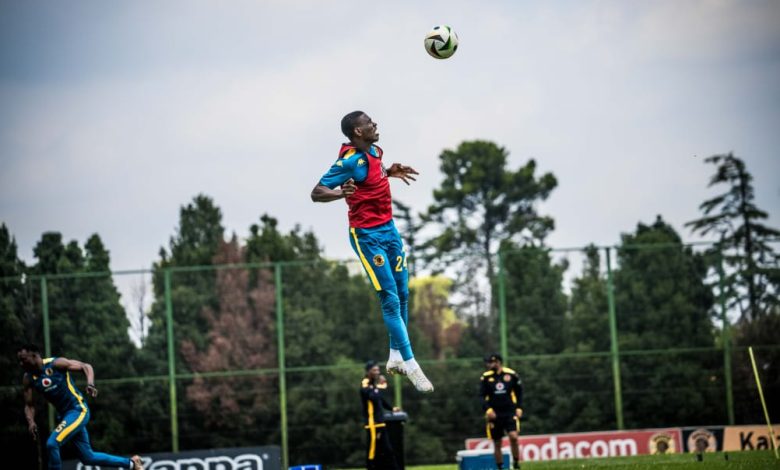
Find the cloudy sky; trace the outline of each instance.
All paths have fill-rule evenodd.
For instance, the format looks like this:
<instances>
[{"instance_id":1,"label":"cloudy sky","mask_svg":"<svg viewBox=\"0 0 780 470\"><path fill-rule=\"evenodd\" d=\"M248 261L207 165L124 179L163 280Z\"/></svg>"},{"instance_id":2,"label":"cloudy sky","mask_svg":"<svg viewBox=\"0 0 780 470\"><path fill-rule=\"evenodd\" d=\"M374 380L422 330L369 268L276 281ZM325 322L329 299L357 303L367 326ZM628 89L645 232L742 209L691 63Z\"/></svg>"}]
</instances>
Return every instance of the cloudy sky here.
<instances>
[{"instance_id":1,"label":"cloudy sky","mask_svg":"<svg viewBox=\"0 0 780 470\"><path fill-rule=\"evenodd\" d=\"M379 124L386 159L414 165L422 174L412 187L393 181L394 196L421 212L431 203L431 191L439 184L438 154L466 139L490 139L507 148L513 170L531 158L559 178L559 187L539 209L555 218L557 226L548 243L558 247L613 243L640 221L651 222L659 213L692 240L681 224L698 216L698 203L715 193L706 186L713 169L701 161L708 155L732 151L744 159L755 178L758 205L770 213L770 225L780 227L780 1L427 1L83 1L53 2L0 0L0 218L16 237L22 259L32 261L32 249L44 231L56 230L81 243L97 231L111 252L113 269L148 268L175 230L179 207L201 192L213 197L224 213L225 226L243 237L264 212L277 217L285 231L298 224L317 233L329 257L350 258L344 202L314 205L308 193L334 159L340 143L339 119L354 108L367 111ZM434 24L451 24L462 40L456 56L443 62L430 58L423 49L423 36Z\"/></svg>"}]
</instances>

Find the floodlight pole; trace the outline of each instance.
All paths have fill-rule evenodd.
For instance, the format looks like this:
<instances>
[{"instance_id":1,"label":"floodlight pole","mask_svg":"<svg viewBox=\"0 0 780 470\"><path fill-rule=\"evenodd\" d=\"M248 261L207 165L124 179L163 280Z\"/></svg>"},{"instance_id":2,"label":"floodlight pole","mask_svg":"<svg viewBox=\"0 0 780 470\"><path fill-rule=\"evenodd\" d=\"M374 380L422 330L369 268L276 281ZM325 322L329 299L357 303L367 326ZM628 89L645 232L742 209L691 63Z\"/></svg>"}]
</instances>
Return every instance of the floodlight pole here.
<instances>
[{"instance_id":1,"label":"floodlight pole","mask_svg":"<svg viewBox=\"0 0 780 470\"><path fill-rule=\"evenodd\" d=\"M274 266L275 294L276 304L277 337L279 384L280 422L281 426L282 468L287 470L289 462L287 410L285 356L284 329L283 299L282 290L282 264L277 262Z\"/></svg>"},{"instance_id":2,"label":"floodlight pole","mask_svg":"<svg viewBox=\"0 0 780 470\"><path fill-rule=\"evenodd\" d=\"M176 381L175 358L174 335L173 314L171 284L171 270L167 267L164 271L164 293L165 303L166 325L168 364L169 398L170 410L171 442L172 452L176 453L179 452L178 415L177 414L177 394Z\"/></svg>"},{"instance_id":3,"label":"floodlight pole","mask_svg":"<svg viewBox=\"0 0 780 470\"><path fill-rule=\"evenodd\" d=\"M725 288L725 284L722 252L719 251L718 260L719 290L719 302L721 311L722 323L722 337L723 349L724 371L724 380L726 388L727 414L729 425L734 425L735 420L734 415L733 399L732 380L731 353L730 324L727 315Z\"/></svg>"},{"instance_id":4,"label":"floodlight pole","mask_svg":"<svg viewBox=\"0 0 780 470\"><path fill-rule=\"evenodd\" d=\"M624 428L620 368L619 348L618 344L616 314L614 294L614 286L611 265L611 247L605 247L607 274L607 294L610 332L611 352L614 391L615 409L617 427L620 431Z\"/></svg>"},{"instance_id":5,"label":"floodlight pole","mask_svg":"<svg viewBox=\"0 0 780 470\"><path fill-rule=\"evenodd\" d=\"M51 347L49 314L48 295L46 275L45 275L40 278L41 301L44 342L44 352L46 358L51 357ZM48 411L48 418L49 428L53 430L55 423L55 413L54 408L50 403L47 407Z\"/></svg>"},{"instance_id":6,"label":"floodlight pole","mask_svg":"<svg viewBox=\"0 0 780 470\"><path fill-rule=\"evenodd\" d=\"M499 308L500 332L500 352L505 362L508 361L507 327L506 308L506 299L505 276L503 259L500 249L497 254L498 274L498 286Z\"/></svg>"}]
</instances>

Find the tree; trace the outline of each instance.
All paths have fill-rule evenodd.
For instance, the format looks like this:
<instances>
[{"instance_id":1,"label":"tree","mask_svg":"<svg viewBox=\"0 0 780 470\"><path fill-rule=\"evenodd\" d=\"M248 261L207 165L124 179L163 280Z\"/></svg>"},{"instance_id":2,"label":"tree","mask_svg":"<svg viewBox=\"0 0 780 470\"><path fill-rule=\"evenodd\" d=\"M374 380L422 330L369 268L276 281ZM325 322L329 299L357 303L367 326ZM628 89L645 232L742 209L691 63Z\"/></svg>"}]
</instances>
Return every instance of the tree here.
<instances>
[{"instance_id":1,"label":"tree","mask_svg":"<svg viewBox=\"0 0 780 470\"><path fill-rule=\"evenodd\" d=\"M412 296L410 317L415 318L415 324L427 338L428 342L431 346L434 359L444 359L452 356L457 352L461 336L465 327L465 323L458 319L449 304L449 295L453 283L451 279L441 276L430 276L411 280L409 285Z\"/></svg>"},{"instance_id":2,"label":"tree","mask_svg":"<svg viewBox=\"0 0 780 470\"><path fill-rule=\"evenodd\" d=\"M726 192L705 201L699 206L704 216L684 224L704 236L711 233L720 235L720 239L713 248L714 252L720 254L729 272L726 278L730 300L729 306L739 309L741 318L749 320L755 319L780 306L780 257L769 243L780 240L780 231L760 223L768 218L768 214L756 206L752 176L741 159L730 154L709 156L704 162L717 165L715 174L711 177L709 186L724 185L728 187Z\"/></svg>"},{"instance_id":3,"label":"tree","mask_svg":"<svg viewBox=\"0 0 780 470\"><path fill-rule=\"evenodd\" d=\"M706 282L707 272L707 257L684 245L676 231L659 216L652 225L638 224L635 233L623 234L618 253L618 267L614 272L615 298L620 351L686 348L708 348L714 345L713 326L710 320L714 304L713 294ZM722 365L722 356L681 351L621 357L625 425L629 428L672 425L694 425L703 422L722 422L725 418L721 404L722 382L718 383L717 376Z\"/></svg>"},{"instance_id":4,"label":"tree","mask_svg":"<svg viewBox=\"0 0 780 470\"><path fill-rule=\"evenodd\" d=\"M24 282L25 265L18 257L17 244L4 222L0 227L0 376L3 385L15 387L0 395L0 405L5 411L0 418L0 426L3 430L3 448L14 449L15 457L19 457L17 465L22 468L35 468L35 446L29 437L23 410L23 403L20 391L23 372L19 366L16 357L16 348L27 341L38 341L41 336L40 318L27 300L30 294L29 280ZM39 426L44 426L45 414L39 413L37 419Z\"/></svg>"},{"instance_id":5,"label":"tree","mask_svg":"<svg viewBox=\"0 0 780 470\"><path fill-rule=\"evenodd\" d=\"M403 240L406 252L408 269L410 279L414 277L416 273L416 263L417 253L421 248L417 233L425 226L421 217L412 213L411 207L403 203L396 199L393 199L394 215L395 220L401 223L401 227L397 228Z\"/></svg>"},{"instance_id":6,"label":"tree","mask_svg":"<svg viewBox=\"0 0 780 470\"><path fill-rule=\"evenodd\" d=\"M553 221L550 217L539 215L536 210L536 203L547 198L558 182L551 173L536 176L536 162L532 159L516 171L506 169L508 152L494 143L476 140L461 143L456 150L445 150L440 156L440 168L445 177L441 186L433 192L434 202L427 211L426 220L438 224L442 229L440 234L425 243L428 252L425 259L435 267L447 267L459 264L463 259L478 259L486 272L489 285L493 286L495 275L493 257L501 240L520 239L537 242L541 242L553 227Z\"/></svg>"},{"instance_id":7,"label":"tree","mask_svg":"<svg viewBox=\"0 0 780 470\"><path fill-rule=\"evenodd\" d=\"M251 285L249 272L245 267L217 270L218 307L215 311L205 306L202 313L209 325L206 348L200 351L192 341L185 339L180 347L189 370L200 373L258 369L275 367L277 359L273 324L275 299L273 280L264 270ZM272 388L273 381L270 376L255 377L208 378L196 377L186 390L187 398L205 419L205 428L219 436L203 444L213 446L235 445L241 438L247 446L252 440L245 430L258 428L260 423L269 419L276 407L268 401L268 393L262 390ZM243 263L243 252L235 235L230 242L221 245L213 263L218 265Z\"/></svg>"}]
</instances>

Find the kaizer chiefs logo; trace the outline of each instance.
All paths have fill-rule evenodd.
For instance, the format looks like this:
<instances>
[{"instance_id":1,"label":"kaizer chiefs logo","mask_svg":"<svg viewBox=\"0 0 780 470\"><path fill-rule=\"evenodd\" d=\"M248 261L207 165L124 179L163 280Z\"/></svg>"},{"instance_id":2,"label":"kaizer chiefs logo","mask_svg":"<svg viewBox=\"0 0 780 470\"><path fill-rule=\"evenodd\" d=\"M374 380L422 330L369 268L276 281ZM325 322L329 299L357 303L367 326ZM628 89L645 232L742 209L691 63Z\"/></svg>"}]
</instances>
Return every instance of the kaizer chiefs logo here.
<instances>
[{"instance_id":1,"label":"kaizer chiefs logo","mask_svg":"<svg viewBox=\"0 0 780 470\"><path fill-rule=\"evenodd\" d=\"M669 434L664 432L660 432L652 435L649 440L648 443L650 454L669 454L676 453L676 448L674 438Z\"/></svg>"},{"instance_id":2,"label":"kaizer chiefs logo","mask_svg":"<svg viewBox=\"0 0 780 470\"><path fill-rule=\"evenodd\" d=\"M687 441L688 451L693 453L694 452L698 453L705 452L717 452L718 448L718 443L716 437L707 429L698 429L691 433Z\"/></svg>"},{"instance_id":3,"label":"kaizer chiefs logo","mask_svg":"<svg viewBox=\"0 0 780 470\"><path fill-rule=\"evenodd\" d=\"M52 380L48 378L43 378L41 382L43 386L43 387L47 388L51 386L52 382Z\"/></svg>"},{"instance_id":4,"label":"kaizer chiefs logo","mask_svg":"<svg viewBox=\"0 0 780 470\"><path fill-rule=\"evenodd\" d=\"M378 267L380 267L384 265L385 263L384 257L380 254L378 254L373 257L373 263Z\"/></svg>"}]
</instances>

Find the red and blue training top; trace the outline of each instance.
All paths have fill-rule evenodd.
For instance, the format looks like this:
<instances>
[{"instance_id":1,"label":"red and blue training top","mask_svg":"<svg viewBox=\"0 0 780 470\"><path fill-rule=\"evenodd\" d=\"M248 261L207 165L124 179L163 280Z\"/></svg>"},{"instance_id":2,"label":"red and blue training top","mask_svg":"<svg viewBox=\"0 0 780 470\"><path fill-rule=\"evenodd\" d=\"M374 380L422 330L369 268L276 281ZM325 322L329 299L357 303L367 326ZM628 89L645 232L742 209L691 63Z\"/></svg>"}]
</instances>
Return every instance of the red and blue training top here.
<instances>
[{"instance_id":1,"label":"red and blue training top","mask_svg":"<svg viewBox=\"0 0 780 470\"><path fill-rule=\"evenodd\" d=\"M350 179L354 180L357 190L345 200L349 208L348 214L350 227L355 228L369 228L379 226L392 220L392 202L389 182L386 170L382 163L383 150L374 144L369 148L368 152L364 152L350 144L342 144L338 158L325 175L321 179L318 183L331 189L342 185Z\"/></svg>"}]
</instances>

